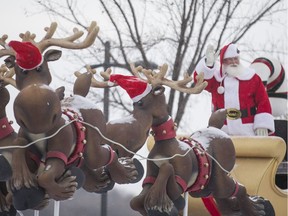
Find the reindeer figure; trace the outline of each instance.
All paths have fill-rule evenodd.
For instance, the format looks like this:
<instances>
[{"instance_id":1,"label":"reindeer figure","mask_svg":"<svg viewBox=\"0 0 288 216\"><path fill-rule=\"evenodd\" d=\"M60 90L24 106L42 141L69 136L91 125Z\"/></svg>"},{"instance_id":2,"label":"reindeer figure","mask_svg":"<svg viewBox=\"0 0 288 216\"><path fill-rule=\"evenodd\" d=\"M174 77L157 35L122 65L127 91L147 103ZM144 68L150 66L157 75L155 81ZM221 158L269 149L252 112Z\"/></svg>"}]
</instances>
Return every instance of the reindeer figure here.
<instances>
[{"instance_id":1,"label":"reindeer figure","mask_svg":"<svg viewBox=\"0 0 288 216\"><path fill-rule=\"evenodd\" d=\"M106 125L106 134L104 138L105 140L105 144L109 144L115 152L116 150L119 160L123 164L127 164L128 166L133 162L136 168L139 176L130 183L137 183L142 178L144 173L144 169L141 163L136 159L132 159L130 153L126 152L126 154L119 154L118 150L109 140L113 139L114 141L119 142L125 142L124 145L128 142L123 140L127 139L130 141L128 134L134 132L135 132L133 140L138 140L137 137L140 138L141 146L144 144L147 137L145 133L145 140L141 140L141 136L137 136L142 132L134 130L127 130L127 125L123 124L122 127L112 128L118 134L119 134L116 130L120 130L122 133L122 137L126 137L123 139L114 139L110 136L111 130L109 127L109 121ZM108 176L103 166L95 170L88 169L84 165L82 168L85 174L86 180L83 186L84 189L89 192L101 193L106 192L113 189L115 183L109 174ZM77 78L77 80L74 86L73 91L85 97L88 94L90 87L100 88L104 88L113 86L113 84L109 85L107 81L98 81L92 76L97 72L89 66L86 66L87 71L86 76L78 71L74 73ZM105 72L101 72L101 76L106 80L108 80L112 71L109 67ZM138 141L136 144L140 142ZM90 78L89 80L88 75Z\"/></svg>"},{"instance_id":2,"label":"reindeer figure","mask_svg":"<svg viewBox=\"0 0 288 216\"><path fill-rule=\"evenodd\" d=\"M108 144L116 151L119 157L131 157L135 156L131 152L136 152L141 149L146 142L150 129L152 125L153 115L152 113L155 112L155 109L159 104L149 107L143 107L140 101L133 101L133 110L131 114L127 116L116 119L111 120L106 123L107 131L107 138L121 144L130 151L129 152L119 146L108 140L105 142ZM109 67L105 72L100 72L100 75L103 77L104 81L99 81L92 77L91 83L91 87L96 88L105 88L116 87L119 83L112 83L109 80L112 72ZM143 68L140 66L136 67L132 64L130 64L131 70L133 74L138 74ZM74 73L77 78L82 74L78 71ZM81 91L87 93L88 93L89 85L86 89ZM90 69L89 68L90 72L95 75L96 71ZM84 84L81 86L85 86ZM133 136L130 135L133 134Z\"/></svg>"},{"instance_id":3,"label":"reindeer figure","mask_svg":"<svg viewBox=\"0 0 288 216\"><path fill-rule=\"evenodd\" d=\"M149 93L150 89L150 85L147 85L146 81L139 82L139 80L135 80L135 84L143 84L136 89L132 88L130 95L134 95L133 102L133 111L131 115L107 122L107 138L105 143L110 145L117 153L119 157L134 157L133 153L137 152L146 142L153 120L153 115L159 115L158 111L166 108L157 108L166 104L156 102L156 100L148 104L142 104L142 97ZM87 182L83 186L84 189L90 192L95 192L100 193L112 189L111 183L107 181L107 178L101 178L101 172L95 173L89 172L86 176ZM98 88L103 88L114 87L118 85L120 81L113 83L109 81L111 73L111 68L106 71L99 74L104 78L104 82L99 81L92 77L91 83L91 87ZM133 64L130 64L131 70L133 74L138 75L143 68L139 65L136 69ZM81 73L77 71L74 73L76 77L80 77ZM82 88L80 92L88 93L88 89ZM186 76L186 80L181 82L189 82L192 80ZM96 71L90 68L90 72L95 75ZM139 162L138 167L138 172L142 166ZM125 147L124 149L118 145L119 143ZM88 88L83 82L82 86ZM201 88L201 83L198 88ZM115 78L115 75L111 76Z\"/></svg>"},{"instance_id":4,"label":"reindeer figure","mask_svg":"<svg viewBox=\"0 0 288 216\"><path fill-rule=\"evenodd\" d=\"M11 76L11 74L3 64L0 69L0 127L0 147L6 147L12 145L13 141L17 136L16 132L14 130L11 125L13 123L8 120L6 113L6 107L10 99L10 95L6 87L7 83L2 78L9 79ZM12 153L10 149L3 149L5 150L0 150L1 154L0 155L0 165L1 163L0 172L0 215L9 215L11 216L16 215L16 209L9 202L7 198L8 191L6 185L6 181L9 180L12 175L11 162L12 157Z\"/></svg>"},{"instance_id":5,"label":"reindeer figure","mask_svg":"<svg viewBox=\"0 0 288 216\"><path fill-rule=\"evenodd\" d=\"M192 92L186 85L187 81L169 81L165 76L167 69L167 65L163 65L158 73L154 73L149 70L142 70L153 89L146 96L141 99L139 103L144 107L157 103L157 111L153 112L152 131L154 135L155 143L147 159L147 170L146 177L143 182L143 189L140 194L132 199L130 204L133 209L144 215L154 216L155 215L176 215L184 208L185 204L181 194L187 190L192 197L206 197L213 196L217 202L219 209L223 215L256 215L269 215L268 211L273 209L266 200L256 197L251 198L247 195L245 187L239 184L229 177L227 172L231 171L235 163L235 150L232 142L228 135L227 135L218 128L212 127L195 132L188 138L182 140L176 139L176 134L173 121L169 115L167 110L165 97L163 93L164 89L163 85L188 93L195 93L195 88ZM197 80L201 85L197 86L200 94L207 84L200 75ZM115 77L111 76L110 80L116 82L122 87L120 79L124 79L124 76ZM222 123L211 123L211 126L218 126ZM126 78L128 82L132 78ZM238 206L234 210L233 206Z\"/></svg>"},{"instance_id":6,"label":"reindeer figure","mask_svg":"<svg viewBox=\"0 0 288 216\"><path fill-rule=\"evenodd\" d=\"M15 118L20 127L17 139L13 142L15 146L26 147L28 143L36 143L28 149L33 153L34 165L44 159L45 163L44 171L38 173L37 180L35 174L30 171L25 154L26 149L20 148L13 149L12 168L13 174L9 184L13 193L13 200L17 205L17 209L21 210L36 207L43 198L45 191L51 199L62 200L72 197L77 187L77 183L74 176L69 177L65 174L67 169L72 166L80 166L84 163L88 168L93 170L105 165L112 179L118 183L128 183L132 181L136 178L138 173L132 163L122 164L118 161L117 157L111 149L101 145L103 140L97 131L92 127L97 127L101 133L105 134L105 120L102 112L89 102L79 95L72 98L68 98L65 102L65 110L62 106L61 102L63 90L59 92L52 89L48 86L51 81L51 77L47 62L49 61L56 60L61 56L61 52L56 50L48 50L42 58L41 53L47 48L54 45L65 48L74 49L82 49L87 47L93 43L95 39L99 29L94 21L89 28L87 37L83 42L79 43L73 42L84 34L76 29L73 35L64 39L54 39L52 37L56 29L55 23L46 29L47 33L44 38L38 43L34 42L35 35L28 32L20 35L24 42L11 41L8 45L17 53L6 59L6 64L10 67L14 67L16 78L16 86L20 91L14 102L14 110ZM78 99L82 106L76 104ZM85 128L83 121L89 126ZM75 102L75 107L71 106Z\"/></svg>"}]
</instances>

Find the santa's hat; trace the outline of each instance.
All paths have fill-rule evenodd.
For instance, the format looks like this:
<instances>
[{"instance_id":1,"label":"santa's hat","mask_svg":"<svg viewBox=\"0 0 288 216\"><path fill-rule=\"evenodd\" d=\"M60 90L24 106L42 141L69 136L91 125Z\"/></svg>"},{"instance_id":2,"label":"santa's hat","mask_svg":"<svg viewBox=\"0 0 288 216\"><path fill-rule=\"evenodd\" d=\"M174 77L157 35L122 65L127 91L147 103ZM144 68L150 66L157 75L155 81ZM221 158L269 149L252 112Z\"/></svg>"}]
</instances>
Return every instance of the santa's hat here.
<instances>
[{"instance_id":1,"label":"santa's hat","mask_svg":"<svg viewBox=\"0 0 288 216\"><path fill-rule=\"evenodd\" d=\"M223 74L222 73L222 67L223 59L237 57L239 57L240 53L240 52L235 44L231 43L228 43L230 44L224 46L220 51L220 72L221 78Z\"/></svg>"},{"instance_id":2,"label":"santa's hat","mask_svg":"<svg viewBox=\"0 0 288 216\"><path fill-rule=\"evenodd\" d=\"M19 67L25 70L31 70L37 67L42 64L43 60L42 54L41 53L37 47L30 42L10 41L8 45L13 48L13 49L16 53L16 63L17 63Z\"/></svg>"},{"instance_id":3,"label":"santa's hat","mask_svg":"<svg viewBox=\"0 0 288 216\"><path fill-rule=\"evenodd\" d=\"M133 102L137 102L147 95L150 91L151 91L152 87L151 85L135 76L129 76L117 74L113 74L111 75L110 76L109 81L117 84L123 88L124 89L125 89L128 94L133 101Z\"/></svg>"}]
</instances>

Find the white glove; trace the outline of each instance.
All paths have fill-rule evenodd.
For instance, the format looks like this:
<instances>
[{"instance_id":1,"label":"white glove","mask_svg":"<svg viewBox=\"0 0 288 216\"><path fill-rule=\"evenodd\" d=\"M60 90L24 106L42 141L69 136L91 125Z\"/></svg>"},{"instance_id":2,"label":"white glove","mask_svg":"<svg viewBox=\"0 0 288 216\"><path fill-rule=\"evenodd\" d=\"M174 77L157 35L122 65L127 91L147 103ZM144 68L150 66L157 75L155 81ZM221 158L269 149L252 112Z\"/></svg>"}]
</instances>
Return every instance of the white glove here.
<instances>
[{"instance_id":1,"label":"white glove","mask_svg":"<svg viewBox=\"0 0 288 216\"><path fill-rule=\"evenodd\" d=\"M217 57L217 53L216 55L214 48L210 43L207 47L205 55L206 57L206 64L208 67L212 67L214 64Z\"/></svg>"},{"instance_id":2,"label":"white glove","mask_svg":"<svg viewBox=\"0 0 288 216\"><path fill-rule=\"evenodd\" d=\"M268 136L268 129L264 128L257 128L255 132L256 134L256 136Z\"/></svg>"}]
</instances>

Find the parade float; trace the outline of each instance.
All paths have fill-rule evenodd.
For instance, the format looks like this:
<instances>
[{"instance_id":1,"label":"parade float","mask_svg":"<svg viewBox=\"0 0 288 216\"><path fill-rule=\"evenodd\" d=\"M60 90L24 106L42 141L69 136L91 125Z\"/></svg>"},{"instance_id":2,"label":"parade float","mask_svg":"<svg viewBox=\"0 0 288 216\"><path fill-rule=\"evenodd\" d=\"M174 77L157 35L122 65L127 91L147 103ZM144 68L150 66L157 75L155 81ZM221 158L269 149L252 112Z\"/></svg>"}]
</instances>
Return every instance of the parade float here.
<instances>
[{"instance_id":1,"label":"parade float","mask_svg":"<svg viewBox=\"0 0 288 216\"><path fill-rule=\"evenodd\" d=\"M74 34L64 41L52 38L56 28L55 23L46 29L47 33L42 42L35 43L35 36L27 32L21 35L22 41L6 43L7 36L1 37L1 45L5 48L0 52L0 56L10 56L5 61L9 69L1 70L1 110L3 122L2 130L9 129L9 139L13 139L14 150L5 152L3 147L12 147L1 139L1 165L0 173L4 173L1 180L10 182L8 190L12 199L12 203L6 203L7 191L1 194L1 211L10 215L16 215L16 210L44 208L49 200L66 200L72 197L76 189L82 186L88 188L97 186L99 170L111 182L122 184L138 182L143 174L135 161L130 158L121 159L114 153L119 147L112 144L118 144L112 133L113 123L105 125L103 114L84 99L91 84L93 87L93 73L78 74L72 98L63 98L63 88L53 89L49 86L51 79L47 62L57 60L62 54L56 50L48 50L42 57L42 52L51 45L71 49L83 49L91 45L95 39L99 29L94 21L88 29L88 35L82 44L73 42L82 36L83 32L74 29ZM184 80L174 81L166 79L167 65L163 64L158 73L148 69L132 69L133 76L112 75L108 77L110 84L124 88L134 103L135 113L146 114L145 130L140 132L141 141L135 150L127 153L129 157L144 144L143 139L148 138L147 144L150 151L147 159L146 176L143 182L143 190L131 200L131 208L143 215L167 215L171 216L182 215L218 215L222 212L232 215L274 215L281 216L287 215L287 191L278 187L276 181L279 165L284 163L286 150L285 134L275 132L275 136L260 137L229 136L220 130L227 113L226 109L215 113L219 121L210 121L208 127L197 131L188 136L180 136L175 133L177 129L168 113L164 93L164 86L189 94L199 94L208 84L203 81L203 77L200 73L197 84L191 89L185 85L193 80L190 76L185 76ZM15 118L20 127L17 135L7 119L5 109L8 98L5 86L9 84L14 86L20 91L14 102ZM74 167L80 168L73 175L81 176L79 180L71 177ZM126 138L122 147L131 144L130 139ZM75 139L81 143L80 149L74 146ZM50 145L43 151L40 145L44 143ZM113 189L106 182L102 188ZM32 57L26 54L25 49L31 50ZM63 140L69 140L72 142L63 146ZM142 72L147 78L140 77L137 72ZM141 119L135 118L137 123L143 123ZM108 140L113 148L101 144L107 144ZM72 105L77 105L75 114ZM81 96L80 102L74 101ZM152 136L148 136L150 127ZM121 156L128 156L123 151ZM101 128L97 133L95 128ZM280 71L281 76L285 73Z\"/></svg>"}]
</instances>

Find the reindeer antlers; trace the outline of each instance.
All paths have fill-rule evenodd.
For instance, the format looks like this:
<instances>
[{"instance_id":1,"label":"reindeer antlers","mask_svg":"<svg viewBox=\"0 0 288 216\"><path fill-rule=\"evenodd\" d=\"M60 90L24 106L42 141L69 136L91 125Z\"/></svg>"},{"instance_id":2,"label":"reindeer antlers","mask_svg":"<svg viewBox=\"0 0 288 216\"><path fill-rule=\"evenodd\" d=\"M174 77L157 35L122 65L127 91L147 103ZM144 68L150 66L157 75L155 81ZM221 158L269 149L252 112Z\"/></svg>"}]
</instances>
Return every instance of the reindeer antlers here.
<instances>
[{"instance_id":1,"label":"reindeer antlers","mask_svg":"<svg viewBox=\"0 0 288 216\"><path fill-rule=\"evenodd\" d=\"M8 35L4 34L0 39L0 45L5 49L1 49L0 52L0 57L10 55L15 55L15 52L10 48L6 42L6 41L8 37Z\"/></svg>"},{"instance_id":2,"label":"reindeer antlers","mask_svg":"<svg viewBox=\"0 0 288 216\"><path fill-rule=\"evenodd\" d=\"M202 92L206 87L207 83L204 79L204 75L205 74L201 73L196 77L197 81L194 87L187 87L187 84L192 81L192 77L187 74L189 73L185 73L183 80L173 81L166 78L165 77L166 74L168 69L168 65L167 64L163 64L159 69L160 69L158 73L154 71L146 69L143 69L141 66L135 67L134 64L130 64L131 72L132 70L133 75L146 82L150 83L154 87L158 85L164 85L184 93L191 94L198 94ZM102 81L97 81L93 76L92 79L91 87L102 88L110 87L112 86L110 82L109 83L109 78L111 73L111 69L109 67L105 72L101 72L100 75L104 78L104 82ZM97 72L89 67L86 67L87 71L89 72L89 71L94 74ZM82 74L78 71L73 74L78 77ZM143 73L146 78L141 77L140 72Z\"/></svg>"},{"instance_id":3,"label":"reindeer antlers","mask_svg":"<svg viewBox=\"0 0 288 216\"><path fill-rule=\"evenodd\" d=\"M1 80L4 86L10 84L16 88L16 83L14 79L12 77L14 76L15 72L14 73L14 68L13 68L9 70L6 66L5 64L2 64L0 68L0 82Z\"/></svg>"},{"instance_id":4,"label":"reindeer antlers","mask_svg":"<svg viewBox=\"0 0 288 216\"><path fill-rule=\"evenodd\" d=\"M166 78L165 77L166 74L168 69L168 65L167 64L163 64L159 69L160 69L158 73L154 71L145 69L142 69L142 73L146 76L147 80L152 86L163 85L167 86L178 91L189 94L198 94L202 92L206 87L208 82L204 81L204 75L205 74L201 73L196 77L197 81L196 85L193 87L187 87L186 85L190 82L192 81L192 77L187 74L189 73L185 73L184 76L183 80L173 81ZM133 73L136 71L135 69ZM139 77L139 75L136 76Z\"/></svg>"},{"instance_id":5,"label":"reindeer antlers","mask_svg":"<svg viewBox=\"0 0 288 216\"><path fill-rule=\"evenodd\" d=\"M102 72L100 72L100 74L104 80L105 81L99 81L94 78L94 76L92 76L91 87L100 88L105 88L114 86L116 84L112 84L112 86L110 81L109 83L109 79L110 75L112 72L111 68L108 68L106 71ZM96 70L91 68L90 65L87 65L86 68L87 72L89 72L93 74L96 74ZM77 77L78 77L82 74L78 71L77 71L73 74Z\"/></svg>"},{"instance_id":6,"label":"reindeer antlers","mask_svg":"<svg viewBox=\"0 0 288 216\"><path fill-rule=\"evenodd\" d=\"M88 47L91 46L94 42L99 31L99 27L98 27L96 22L94 20L87 29L88 33L86 37L82 42L76 43L75 44L75 40L79 39L84 33L83 31L80 31L76 28L73 29L73 35L70 36L65 38L52 38L52 37L56 31L57 27L57 23L56 22L52 22L50 26L43 29L46 31L46 35L43 37L41 41L37 42L35 41L36 35L32 34L28 31L26 33L22 33L19 35L23 42L24 41L29 41L39 48L40 51L43 52L49 47L52 46L56 46L64 48L73 49L83 49Z\"/></svg>"}]
</instances>

